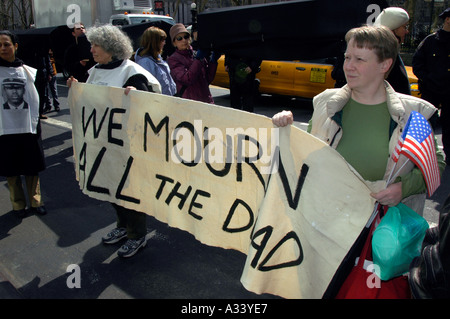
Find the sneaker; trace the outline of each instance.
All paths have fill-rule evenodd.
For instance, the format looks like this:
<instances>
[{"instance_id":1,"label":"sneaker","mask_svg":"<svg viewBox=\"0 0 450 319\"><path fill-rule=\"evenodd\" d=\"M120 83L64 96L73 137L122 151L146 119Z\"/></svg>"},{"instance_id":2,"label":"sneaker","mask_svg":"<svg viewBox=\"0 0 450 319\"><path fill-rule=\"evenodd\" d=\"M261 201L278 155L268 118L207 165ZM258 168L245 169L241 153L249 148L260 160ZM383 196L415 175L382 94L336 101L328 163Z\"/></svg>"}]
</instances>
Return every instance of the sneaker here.
<instances>
[{"instance_id":1,"label":"sneaker","mask_svg":"<svg viewBox=\"0 0 450 319\"><path fill-rule=\"evenodd\" d=\"M103 243L106 244L113 244L118 242L127 236L127 230L124 228L115 228L102 238Z\"/></svg>"},{"instance_id":2,"label":"sneaker","mask_svg":"<svg viewBox=\"0 0 450 319\"><path fill-rule=\"evenodd\" d=\"M146 236L143 236L143 237L137 240L128 239L128 241L119 249L118 254L119 256L124 258L131 257L137 253L139 249L145 247L146 245Z\"/></svg>"}]
</instances>

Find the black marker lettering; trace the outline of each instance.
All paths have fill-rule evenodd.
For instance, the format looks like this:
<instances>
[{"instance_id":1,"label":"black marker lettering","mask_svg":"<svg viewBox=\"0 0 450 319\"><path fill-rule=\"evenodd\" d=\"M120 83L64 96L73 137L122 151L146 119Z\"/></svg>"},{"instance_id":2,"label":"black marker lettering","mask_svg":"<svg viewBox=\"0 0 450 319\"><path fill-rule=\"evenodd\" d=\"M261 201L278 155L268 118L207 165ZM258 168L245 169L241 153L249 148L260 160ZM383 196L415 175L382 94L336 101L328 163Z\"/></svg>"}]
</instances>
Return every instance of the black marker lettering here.
<instances>
[{"instance_id":1,"label":"black marker lettering","mask_svg":"<svg viewBox=\"0 0 450 319\"><path fill-rule=\"evenodd\" d=\"M109 111L109 108L106 108L105 112L100 123L98 127L97 128L96 117L97 114L96 109L94 109L88 119L87 124L85 121L85 114L86 108L87 107L83 106L82 111L82 119L83 131L84 137L86 137L86 133L90 122L93 121L93 135L96 140L98 138L103 125L107 115Z\"/></svg>"}]
</instances>

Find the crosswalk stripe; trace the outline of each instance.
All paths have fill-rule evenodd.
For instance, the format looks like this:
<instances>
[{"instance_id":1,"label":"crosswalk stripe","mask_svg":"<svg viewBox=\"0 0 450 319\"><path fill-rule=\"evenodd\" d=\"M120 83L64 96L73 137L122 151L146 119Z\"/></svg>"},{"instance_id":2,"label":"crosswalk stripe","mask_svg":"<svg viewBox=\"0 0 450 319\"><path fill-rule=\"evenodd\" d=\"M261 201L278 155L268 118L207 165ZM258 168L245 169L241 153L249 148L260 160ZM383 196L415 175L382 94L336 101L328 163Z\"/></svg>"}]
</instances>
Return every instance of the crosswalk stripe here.
<instances>
[{"instance_id":1,"label":"crosswalk stripe","mask_svg":"<svg viewBox=\"0 0 450 319\"><path fill-rule=\"evenodd\" d=\"M45 123L60 127L65 128L71 130L72 130L72 124L67 122L62 121L51 118L49 118L47 119L42 121L42 123Z\"/></svg>"}]
</instances>

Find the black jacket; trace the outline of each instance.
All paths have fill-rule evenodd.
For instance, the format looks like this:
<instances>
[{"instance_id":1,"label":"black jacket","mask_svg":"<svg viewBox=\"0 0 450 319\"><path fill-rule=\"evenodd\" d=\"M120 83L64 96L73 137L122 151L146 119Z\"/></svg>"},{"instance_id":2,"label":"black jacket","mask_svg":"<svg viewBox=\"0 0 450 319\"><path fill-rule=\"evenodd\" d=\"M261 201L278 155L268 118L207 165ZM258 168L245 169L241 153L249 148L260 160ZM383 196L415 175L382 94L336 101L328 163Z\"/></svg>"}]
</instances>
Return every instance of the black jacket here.
<instances>
[{"instance_id":1,"label":"black jacket","mask_svg":"<svg viewBox=\"0 0 450 319\"><path fill-rule=\"evenodd\" d=\"M396 92L411 95L411 91L410 86L408 75L403 62L399 54L394 62L394 66L386 80L390 83Z\"/></svg>"},{"instance_id":2,"label":"black jacket","mask_svg":"<svg viewBox=\"0 0 450 319\"><path fill-rule=\"evenodd\" d=\"M419 78L419 88L422 92L426 91L430 93L442 94L443 93L449 95L450 81L450 32L447 32L442 29L428 36L420 43L413 58L412 65L414 74Z\"/></svg>"},{"instance_id":3,"label":"black jacket","mask_svg":"<svg viewBox=\"0 0 450 319\"><path fill-rule=\"evenodd\" d=\"M249 67L253 70L252 71L251 75L255 76L259 71L260 73L260 68L262 61L261 59L254 58L250 58L238 57L230 55L226 55L224 65L229 67L229 70L230 76L234 76L235 73L237 69L238 68L242 66Z\"/></svg>"}]
</instances>

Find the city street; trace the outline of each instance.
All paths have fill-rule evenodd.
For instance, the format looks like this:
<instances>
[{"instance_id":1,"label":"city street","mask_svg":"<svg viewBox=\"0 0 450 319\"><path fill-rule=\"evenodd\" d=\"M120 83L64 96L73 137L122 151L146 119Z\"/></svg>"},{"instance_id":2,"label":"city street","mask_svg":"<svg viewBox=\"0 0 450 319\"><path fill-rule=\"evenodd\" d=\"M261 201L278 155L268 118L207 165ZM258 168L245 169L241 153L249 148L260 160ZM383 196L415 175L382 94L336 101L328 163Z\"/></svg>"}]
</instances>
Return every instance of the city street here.
<instances>
[{"instance_id":1,"label":"city street","mask_svg":"<svg viewBox=\"0 0 450 319\"><path fill-rule=\"evenodd\" d=\"M57 81L62 111L47 113L49 119L42 121L43 141L46 158L47 168L41 175L41 187L48 214L40 216L29 213L22 220L13 214L5 178L0 177L0 298L48 299L209 299L278 299L277 296L265 295L260 296L248 291L241 285L240 280L246 256L240 252L203 245L188 233L168 226L151 217L147 219L148 237L147 246L131 259L121 260L117 255L118 245L106 246L101 243L101 238L111 229L115 227L115 213L111 204L92 199L82 194L75 179L70 114L67 104L68 89L60 76ZM255 112L269 117L285 108L294 111L296 125L304 129L312 113L312 102L279 97L263 96L258 101ZM438 191L426 203L425 217L433 226L438 222L439 210L450 190L450 173L447 168ZM218 87L211 87L217 105L229 106L229 91ZM81 272L80 288L70 286L74 264Z\"/></svg>"}]
</instances>

